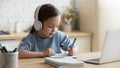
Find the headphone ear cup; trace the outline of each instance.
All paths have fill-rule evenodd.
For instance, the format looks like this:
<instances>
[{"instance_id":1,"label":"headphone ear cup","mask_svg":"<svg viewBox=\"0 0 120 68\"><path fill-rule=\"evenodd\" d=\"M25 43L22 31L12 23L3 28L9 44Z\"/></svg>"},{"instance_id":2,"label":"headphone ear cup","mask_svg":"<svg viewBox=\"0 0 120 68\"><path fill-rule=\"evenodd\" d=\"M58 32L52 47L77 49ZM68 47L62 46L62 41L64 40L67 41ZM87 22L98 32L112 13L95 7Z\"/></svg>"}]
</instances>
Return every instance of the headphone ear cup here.
<instances>
[{"instance_id":1,"label":"headphone ear cup","mask_svg":"<svg viewBox=\"0 0 120 68\"><path fill-rule=\"evenodd\" d=\"M38 31L42 29L42 25L41 21L38 20L39 11L41 6L38 6L35 11L34 20L35 18L34 27L36 31Z\"/></svg>"},{"instance_id":2,"label":"headphone ear cup","mask_svg":"<svg viewBox=\"0 0 120 68\"><path fill-rule=\"evenodd\" d=\"M39 31L40 30L42 29L42 23L39 21L38 21L34 23L34 26L35 30Z\"/></svg>"}]
</instances>

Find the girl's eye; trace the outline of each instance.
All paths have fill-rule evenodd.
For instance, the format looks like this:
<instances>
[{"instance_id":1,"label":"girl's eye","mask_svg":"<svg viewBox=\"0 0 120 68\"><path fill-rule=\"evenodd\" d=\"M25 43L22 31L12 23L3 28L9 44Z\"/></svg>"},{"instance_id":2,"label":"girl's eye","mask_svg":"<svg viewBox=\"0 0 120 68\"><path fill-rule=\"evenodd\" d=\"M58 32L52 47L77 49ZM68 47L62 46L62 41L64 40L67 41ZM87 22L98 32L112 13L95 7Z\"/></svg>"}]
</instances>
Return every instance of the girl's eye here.
<instances>
[{"instance_id":1,"label":"girl's eye","mask_svg":"<svg viewBox=\"0 0 120 68\"><path fill-rule=\"evenodd\" d=\"M52 28L53 28L53 25L50 25L47 27Z\"/></svg>"},{"instance_id":2,"label":"girl's eye","mask_svg":"<svg viewBox=\"0 0 120 68\"><path fill-rule=\"evenodd\" d=\"M47 26L50 28L54 28L54 26L52 25ZM55 28L58 28L58 26L55 26Z\"/></svg>"}]
</instances>

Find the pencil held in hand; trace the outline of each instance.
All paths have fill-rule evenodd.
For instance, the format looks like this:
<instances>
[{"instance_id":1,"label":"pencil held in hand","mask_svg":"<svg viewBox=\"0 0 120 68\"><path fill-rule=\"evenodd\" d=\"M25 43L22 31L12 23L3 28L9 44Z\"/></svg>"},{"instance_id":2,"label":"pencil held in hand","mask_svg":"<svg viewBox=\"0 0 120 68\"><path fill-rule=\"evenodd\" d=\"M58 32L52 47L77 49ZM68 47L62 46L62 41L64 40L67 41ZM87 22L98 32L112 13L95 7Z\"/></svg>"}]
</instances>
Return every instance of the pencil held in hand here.
<instances>
[{"instance_id":1,"label":"pencil held in hand","mask_svg":"<svg viewBox=\"0 0 120 68\"><path fill-rule=\"evenodd\" d=\"M76 38L74 38L74 40L72 44L68 50L68 55L71 56L75 54L74 48L73 48L76 41Z\"/></svg>"},{"instance_id":2,"label":"pencil held in hand","mask_svg":"<svg viewBox=\"0 0 120 68\"><path fill-rule=\"evenodd\" d=\"M72 49L76 41L76 38L74 38L74 40L71 46Z\"/></svg>"}]
</instances>

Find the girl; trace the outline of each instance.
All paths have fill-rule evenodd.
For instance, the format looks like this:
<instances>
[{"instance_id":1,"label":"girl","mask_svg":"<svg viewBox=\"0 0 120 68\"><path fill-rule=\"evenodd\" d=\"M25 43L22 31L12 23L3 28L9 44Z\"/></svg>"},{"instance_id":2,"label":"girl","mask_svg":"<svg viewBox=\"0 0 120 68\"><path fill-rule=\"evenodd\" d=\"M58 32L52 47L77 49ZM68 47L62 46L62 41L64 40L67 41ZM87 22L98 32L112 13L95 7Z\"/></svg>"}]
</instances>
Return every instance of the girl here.
<instances>
[{"instance_id":1,"label":"girl","mask_svg":"<svg viewBox=\"0 0 120 68\"><path fill-rule=\"evenodd\" d=\"M74 48L71 48L72 43L71 42L68 36L64 33L58 30L58 27L60 23L61 18L60 13L56 7L55 7L51 4L45 4L41 6L39 6L37 7L35 13L34 17L35 19L34 25L29 35L22 39L20 46L18 50L19 50L19 58L30 58L45 57L51 55L55 55L57 53L61 53L61 48L66 51L68 51L68 55L74 55L76 51L75 50Z\"/></svg>"}]
</instances>

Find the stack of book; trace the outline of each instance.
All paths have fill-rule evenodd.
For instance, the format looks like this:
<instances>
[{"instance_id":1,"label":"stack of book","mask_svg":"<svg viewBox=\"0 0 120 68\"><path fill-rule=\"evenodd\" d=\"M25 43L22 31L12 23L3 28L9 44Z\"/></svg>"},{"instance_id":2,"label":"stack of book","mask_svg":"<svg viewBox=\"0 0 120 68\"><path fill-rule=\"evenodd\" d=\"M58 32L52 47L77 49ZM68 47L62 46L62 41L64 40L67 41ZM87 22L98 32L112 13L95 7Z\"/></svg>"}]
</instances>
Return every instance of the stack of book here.
<instances>
[{"instance_id":1,"label":"stack of book","mask_svg":"<svg viewBox=\"0 0 120 68\"><path fill-rule=\"evenodd\" d=\"M70 56L59 54L57 54L57 55L49 57L46 57L45 59L45 63L49 64L58 68L74 68L84 66L84 62L79 60L75 57L74 56Z\"/></svg>"}]
</instances>

